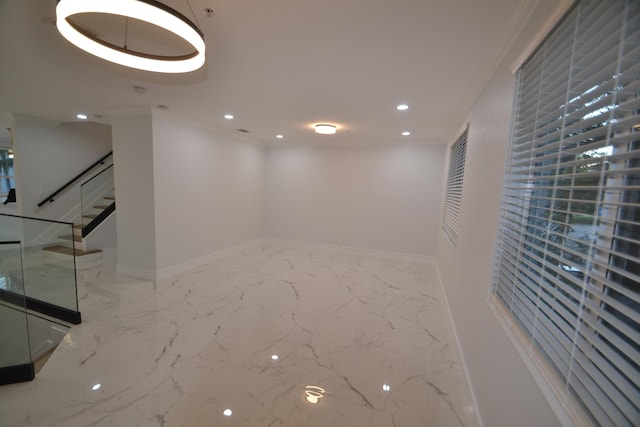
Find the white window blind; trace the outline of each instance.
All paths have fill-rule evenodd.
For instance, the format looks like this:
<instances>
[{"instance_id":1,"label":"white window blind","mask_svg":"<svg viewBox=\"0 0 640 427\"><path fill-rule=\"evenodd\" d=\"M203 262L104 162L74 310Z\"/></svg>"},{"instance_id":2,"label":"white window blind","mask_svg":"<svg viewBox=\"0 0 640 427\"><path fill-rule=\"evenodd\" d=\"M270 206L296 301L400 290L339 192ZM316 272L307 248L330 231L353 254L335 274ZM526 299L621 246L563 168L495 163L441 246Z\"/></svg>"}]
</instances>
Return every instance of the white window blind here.
<instances>
[{"instance_id":1,"label":"white window blind","mask_svg":"<svg viewBox=\"0 0 640 427\"><path fill-rule=\"evenodd\" d=\"M509 319L523 332L528 344L541 354L564 387L558 393L571 395L596 426L640 426L640 44L640 0L584 0L578 2L518 72L517 91L512 138L504 186L492 291Z\"/></svg>"},{"instance_id":2,"label":"white window blind","mask_svg":"<svg viewBox=\"0 0 640 427\"><path fill-rule=\"evenodd\" d=\"M454 246L456 246L461 206L464 169L465 161L468 130L466 130L456 141L452 146L450 150L450 158L445 198L442 230Z\"/></svg>"}]
</instances>

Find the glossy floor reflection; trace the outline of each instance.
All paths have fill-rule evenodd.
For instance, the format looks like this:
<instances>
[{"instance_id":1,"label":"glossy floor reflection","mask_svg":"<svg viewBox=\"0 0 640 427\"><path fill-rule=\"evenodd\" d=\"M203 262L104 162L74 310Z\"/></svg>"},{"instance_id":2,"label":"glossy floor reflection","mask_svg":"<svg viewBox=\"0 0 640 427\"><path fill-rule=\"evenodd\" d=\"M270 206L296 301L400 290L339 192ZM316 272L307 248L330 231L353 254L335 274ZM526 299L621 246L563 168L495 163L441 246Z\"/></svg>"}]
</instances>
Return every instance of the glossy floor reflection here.
<instances>
[{"instance_id":1,"label":"glossy floor reflection","mask_svg":"<svg viewBox=\"0 0 640 427\"><path fill-rule=\"evenodd\" d=\"M45 257L41 248L20 253L7 254L0 251L0 291L5 290L32 298L36 300L72 310L77 310L76 297L76 282L74 278L73 258L64 262Z\"/></svg>"},{"instance_id":2,"label":"glossy floor reflection","mask_svg":"<svg viewBox=\"0 0 640 427\"><path fill-rule=\"evenodd\" d=\"M475 417L445 310L435 265L430 262L351 253L332 249L265 243L222 257L188 273L167 280L147 282L116 274L113 265L81 272L79 287L83 325L74 326L33 382L0 387L0 426L429 426L476 426Z\"/></svg>"}]
</instances>

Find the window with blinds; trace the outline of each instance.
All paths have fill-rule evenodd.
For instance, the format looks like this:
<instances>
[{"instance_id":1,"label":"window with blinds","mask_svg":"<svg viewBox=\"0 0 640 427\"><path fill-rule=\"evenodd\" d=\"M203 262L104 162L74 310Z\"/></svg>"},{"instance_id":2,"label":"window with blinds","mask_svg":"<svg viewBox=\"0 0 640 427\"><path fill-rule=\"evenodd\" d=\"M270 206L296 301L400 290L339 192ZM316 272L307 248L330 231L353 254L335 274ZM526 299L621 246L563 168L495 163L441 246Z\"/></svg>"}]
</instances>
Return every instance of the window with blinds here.
<instances>
[{"instance_id":1,"label":"window with blinds","mask_svg":"<svg viewBox=\"0 0 640 427\"><path fill-rule=\"evenodd\" d=\"M587 0L579 1L518 72L513 132L504 184L492 292L506 317L523 332L527 346L537 350L563 386L558 394L572 396L595 426L640 426L640 44L640 0Z\"/></svg>"},{"instance_id":2,"label":"window with blinds","mask_svg":"<svg viewBox=\"0 0 640 427\"><path fill-rule=\"evenodd\" d=\"M454 246L456 245L461 205L463 180L467 141L468 129L455 141L450 150L450 157L445 199L442 230Z\"/></svg>"}]
</instances>

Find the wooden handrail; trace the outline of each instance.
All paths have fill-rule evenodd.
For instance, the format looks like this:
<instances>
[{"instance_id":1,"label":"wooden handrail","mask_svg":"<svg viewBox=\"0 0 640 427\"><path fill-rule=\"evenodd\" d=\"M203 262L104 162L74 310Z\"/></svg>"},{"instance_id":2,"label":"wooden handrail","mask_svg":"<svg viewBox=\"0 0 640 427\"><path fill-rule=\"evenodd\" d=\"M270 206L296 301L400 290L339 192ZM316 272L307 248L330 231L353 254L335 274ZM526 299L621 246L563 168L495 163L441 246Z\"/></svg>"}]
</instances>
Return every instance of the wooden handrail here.
<instances>
[{"instance_id":1,"label":"wooden handrail","mask_svg":"<svg viewBox=\"0 0 640 427\"><path fill-rule=\"evenodd\" d=\"M47 197L40 202L37 206L40 207L49 202L54 202L54 197L63 191L85 175L88 172L98 165L103 164L106 159L113 154L113 150L87 168L82 172L73 178L62 186L57 190Z\"/></svg>"}]
</instances>

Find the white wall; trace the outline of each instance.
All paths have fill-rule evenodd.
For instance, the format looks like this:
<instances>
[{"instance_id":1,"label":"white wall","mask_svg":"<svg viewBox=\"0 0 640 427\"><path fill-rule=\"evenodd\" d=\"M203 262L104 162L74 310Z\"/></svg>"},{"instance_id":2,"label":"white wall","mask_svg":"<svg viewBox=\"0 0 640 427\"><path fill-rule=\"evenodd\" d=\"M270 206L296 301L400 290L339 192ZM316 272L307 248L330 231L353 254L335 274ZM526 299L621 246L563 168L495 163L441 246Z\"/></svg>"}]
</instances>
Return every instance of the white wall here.
<instances>
[{"instance_id":1,"label":"white wall","mask_svg":"<svg viewBox=\"0 0 640 427\"><path fill-rule=\"evenodd\" d=\"M222 250L263 237L264 231L263 147L216 133L152 112L115 116L112 121L117 209L116 216L118 247L118 271L147 279L162 278L195 264Z\"/></svg>"},{"instance_id":2,"label":"white wall","mask_svg":"<svg viewBox=\"0 0 640 427\"><path fill-rule=\"evenodd\" d=\"M116 204L117 255L118 271L141 277L153 277L156 270L156 257L154 181L152 120L151 113L145 114L113 117L112 121L114 164L114 177Z\"/></svg>"},{"instance_id":3,"label":"white wall","mask_svg":"<svg viewBox=\"0 0 640 427\"><path fill-rule=\"evenodd\" d=\"M155 219L157 254L157 269L163 275L177 265L207 256L221 250L264 237L264 173L263 168L264 148L255 144L200 128L164 116L153 116L153 156L155 180Z\"/></svg>"},{"instance_id":4,"label":"white wall","mask_svg":"<svg viewBox=\"0 0 640 427\"><path fill-rule=\"evenodd\" d=\"M445 151L443 146L416 146L408 145L370 147L354 146L321 146L269 147L266 151L266 235L269 237L387 251L435 256Z\"/></svg>"},{"instance_id":5,"label":"white wall","mask_svg":"<svg viewBox=\"0 0 640 427\"><path fill-rule=\"evenodd\" d=\"M552 2L542 2L540 7L531 18L505 59L472 107L466 118L470 126L465 168L461 220L456 249L440 232L437 253L438 264L457 335L463 351L463 355L483 423L486 427L531 426L555 427L560 424L545 397L517 353L513 344L493 313L488 302L490 287L503 173L510 132L510 124L515 78L510 69L516 59L547 20L550 13L557 5ZM452 140L458 135L451 135Z\"/></svg>"},{"instance_id":6,"label":"white wall","mask_svg":"<svg viewBox=\"0 0 640 427\"><path fill-rule=\"evenodd\" d=\"M61 124L27 116L17 115L14 127L14 146L18 213L27 216L57 220L63 218L75 204L80 203L80 186L72 188L58 196L54 202L38 208L36 204L111 150L111 126L88 122L78 122Z\"/></svg>"}]
</instances>

